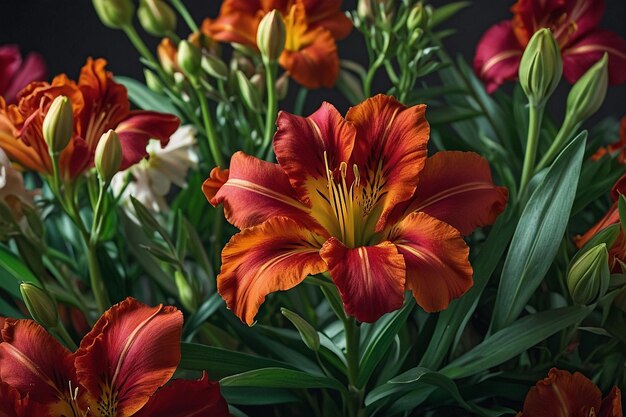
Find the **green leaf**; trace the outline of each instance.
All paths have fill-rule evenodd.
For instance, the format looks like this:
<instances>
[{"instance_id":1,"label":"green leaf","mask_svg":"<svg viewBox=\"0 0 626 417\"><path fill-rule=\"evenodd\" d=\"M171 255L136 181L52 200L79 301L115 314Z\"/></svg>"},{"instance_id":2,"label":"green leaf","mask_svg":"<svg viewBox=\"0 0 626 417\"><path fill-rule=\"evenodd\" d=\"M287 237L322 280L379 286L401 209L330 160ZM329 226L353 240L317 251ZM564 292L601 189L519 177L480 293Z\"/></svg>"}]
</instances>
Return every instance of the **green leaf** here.
<instances>
[{"instance_id":1,"label":"green leaf","mask_svg":"<svg viewBox=\"0 0 626 417\"><path fill-rule=\"evenodd\" d=\"M623 194L619 194L619 200L618 207L620 222L622 229L622 230L626 230L626 198Z\"/></svg>"},{"instance_id":2,"label":"green leaf","mask_svg":"<svg viewBox=\"0 0 626 417\"><path fill-rule=\"evenodd\" d=\"M346 388L336 380L323 376L311 375L305 372L282 368L273 367L249 371L223 378L220 381L221 386L228 387L254 387L277 388L302 389L323 388L327 388L345 392Z\"/></svg>"},{"instance_id":3,"label":"green leaf","mask_svg":"<svg viewBox=\"0 0 626 417\"><path fill-rule=\"evenodd\" d=\"M183 329L183 339L187 340L191 340L200 326L220 308L224 303L222 298L218 293L214 293L191 315L185 321Z\"/></svg>"},{"instance_id":4,"label":"green leaf","mask_svg":"<svg viewBox=\"0 0 626 417\"><path fill-rule=\"evenodd\" d=\"M170 100L168 100L165 96L155 93L142 83L132 78L121 76L115 76L116 81L125 86L128 91L129 99L140 108L146 110L151 110L175 115L181 117L180 113L177 108L172 105Z\"/></svg>"},{"instance_id":5,"label":"green leaf","mask_svg":"<svg viewBox=\"0 0 626 417\"><path fill-rule=\"evenodd\" d=\"M560 155L549 170L545 177L532 194L522 214L514 235L503 267L492 319L491 330L497 331L514 321L523 310L530 298L541 283L557 253L567 226L576 192L585 147L586 131L575 138Z\"/></svg>"},{"instance_id":6,"label":"green leaf","mask_svg":"<svg viewBox=\"0 0 626 417\"><path fill-rule=\"evenodd\" d=\"M458 1L460 2L451 3L434 9L431 18L429 22L429 27L433 28L439 25L452 17L461 10L469 6L472 3L468 1Z\"/></svg>"},{"instance_id":7,"label":"green leaf","mask_svg":"<svg viewBox=\"0 0 626 417\"><path fill-rule=\"evenodd\" d=\"M282 389L268 389L240 387L229 387L221 386L221 392L229 404L246 405L273 405L299 402L298 397L288 390Z\"/></svg>"},{"instance_id":8,"label":"green leaf","mask_svg":"<svg viewBox=\"0 0 626 417\"><path fill-rule=\"evenodd\" d=\"M280 368L292 368L286 363L253 355L205 345L183 342L181 345L181 359L179 366L181 369L201 371L208 370L215 374L226 376L263 368L279 367Z\"/></svg>"},{"instance_id":9,"label":"green leaf","mask_svg":"<svg viewBox=\"0 0 626 417\"><path fill-rule=\"evenodd\" d=\"M450 107L443 108L437 108L429 111L428 120L431 125L441 125L453 123L482 116L482 112L475 110L462 108Z\"/></svg>"},{"instance_id":10,"label":"green leaf","mask_svg":"<svg viewBox=\"0 0 626 417\"><path fill-rule=\"evenodd\" d=\"M320 338L315 328L304 319L296 313L289 310L285 308L281 308L281 313L295 326L299 333L303 341L307 347L313 351L317 352L320 347Z\"/></svg>"},{"instance_id":11,"label":"green leaf","mask_svg":"<svg viewBox=\"0 0 626 417\"><path fill-rule=\"evenodd\" d=\"M367 343L360 358L359 367L359 372L356 386L361 387L365 386L375 369L388 351L396 336L405 323L415 304L414 298L410 295L401 310L384 316L374 324L372 331L367 339Z\"/></svg>"},{"instance_id":12,"label":"green leaf","mask_svg":"<svg viewBox=\"0 0 626 417\"><path fill-rule=\"evenodd\" d=\"M13 298L20 299L22 298L19 289L20 283L25 282L33 283L41 286L40 281L21 260L4 246L0 246L0 287L10 293Z\"/></svg>"},{"instance_id":13,"label":"green leaf","mask_svg":"<svg viewBox=\"0 0 626 417\"><path fill-rule=\"evenodd\" d=\"M449 377L455 379L467 377L482 372L499 365L511 359L553 335L564 328L575 325L581 321L592 311L594 307L580 306L574 306L546 311L525 316L507 327L491 335L478 345L443 368L440 372Z\"/></svg>"}]
</instances>

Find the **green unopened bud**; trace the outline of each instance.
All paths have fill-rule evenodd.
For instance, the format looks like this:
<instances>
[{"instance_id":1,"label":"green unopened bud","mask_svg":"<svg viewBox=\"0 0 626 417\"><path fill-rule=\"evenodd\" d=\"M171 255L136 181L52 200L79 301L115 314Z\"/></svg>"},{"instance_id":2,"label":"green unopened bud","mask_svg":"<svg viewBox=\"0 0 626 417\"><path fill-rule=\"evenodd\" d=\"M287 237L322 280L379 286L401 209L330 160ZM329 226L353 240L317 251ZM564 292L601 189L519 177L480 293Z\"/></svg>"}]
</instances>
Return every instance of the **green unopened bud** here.
<instances>
[{"instance_id":1,"label":"green unopened bud","mask_svg":"<svg viewBox=\"0 0 626 417\"><path fill-rule=\"evenodd\" d=\"M152 91L158 93L163 93L163 85L161 81L156 74L155 74L151 71L147 69L144 69L144 75L146 83L146 86Z\"/></svg>"},{"instance_id":2,"label":"green unopened bud","mask_svg":"<svg viewBox=\"0 0 626 417\"><path fill-rule=\"evenodd\" d=\"M119 171L122 160L122 151L119 137L114 130L109 130L108 132L102 135L97 145L95 153L95 163L96 169L101 180L106 183L110 182L114 175Z\"/></svg>"},{"instance_id":3,"label":"green unopened bud","mask_svg":"<svg viewBox=\"0 0 626 417\"><path fill-rule=\"evenodd\" d=\"M42 132L49 149L53 153L58 153L64 150L67 146L73 134L74 129L73 122L74 124L72 105L70 100L65 96L58 96L51 105L43 121Z\"/></svg>"},{"instance_id":4,"label":"green unopened bud","mask_svg":"<svg viewBox=\"0 0 626 417\"><path fill-rule=\"evenodd\" d=\"M51 329L57 327L59 322L58 312L56 303L45 291L33 284L29 283L22 283L20 286L20 290L24 302L32 318L46 329Z\"/></svg>"},{"instance_id":5,"label":"green unopened bud","mask_svg":"<svg viewBox=\"0 0 626 417\"><path fill-rule=\"evenodd\" d=\"M228 77L228 68L224 62L220 59L212 54L209 54L202 57L201 64L203 70L210 76L220 80L226 80Z\"/></svg>"},{"instance_id":6,"label":"green unopened bud","mask_svg":"<svg viewBox=\"0 0 626 417\"><path fill-rule=\"evenodd\" d=\"M277 10L273 10L265 15L258 26L257 33L257 45L264 60L271 62L277 61L284 49L286 38L286 31L282 16Z\"/></svg>"},{"instance_id":7,"label":"green unopened bud","mask_svg":"<svg viewBox=\"0 0 626 417\"><path fill-rule=\"evenodd\" d=\"M178 270L175 273L175 283L177 287L180 300L184 307L191 311L195 311L197 308L197 298L196 293L191 286L183 273Z\"/></svg>"},{"instance_id":8,"label":"green unopened bud","mask_svg":"<svg viewBox=\"0 0 626 417\"><path fill-rule=\"evenodd\" d=\"M418 3L417 5L413 7L409 13L407 20L407 27L410 32L417 30L425 30L428 26L429 17L422 3Z\"/></svg>"},{"instance_id":9,"label":"green unopened bud","mask_svg":"<svg viewBox=\"0 0 626 417\"><path fill-rule=\"evenodd\" d=\"M131 25L135 7L134 6L132 0L93 0L93 4L97 14L102 23L106 26L113 29L119 29Z\"/></svg>"},{"instance_id":10,"label":"green unopened bud","mask_svg":"<svg viewBox=\"0 0 626 417\"><path fill-rule=\"evenodd\" d=\"M265 73L264 71L260 71L256 73L249 79L251 84L252 84L258 93L259 97L263 97L265 93L266 87L266 78Z\"/></svg>"},{"instance_id":11,"label":"green unopened bud","mask_svg":"<svg viewBox=\"0 0 626 417\"><path fill-rule=\"evenodd\" d=\"M237 78L237 82L240 93L244 103L251 111L257 112L261 111L262 106L260 97L258 91L244 73L238 70L236 74Z\"/></svg>"},{"instance_id":12,"label":"green unopened bud","mask_svg":"<svg viewBox=\"0 0 626 417\"><path fill-rule=\"evenodd\" d=\"M140 0L138 12L137 13L139 21L145 31L154 36L162 37L175 31L177 22L177 17L171 7L162 0Z\"/></svg>"},{"instance_id":13,"label":"green unopened bud","mask_svg":"<svg viewBox=\"0 0 626 417\"><path fill-rule=\"evenodd\" d=\"M568 289L573 300L576 304L587 305L595 303L605 294L609 287L610 273L608 262L608 253L606 244L603 243L591 248L577 259L570 268L567 277L567 283Z\"/></svg>"},{"instance_id":14,"label":"green unopened bud","mask_svg":"<svg viewBox=\"0 0 626 417\"><path fill-rule=\"evenodd\" d=\"M609 77L608 68L608 54L605 53L603 57L596 63L575 83L570 92L567 99L567 107L566 114L576 123L581 123L594 114L601 106L605 99L607 93Z\"/></svg>"},{"instance_id":15,"label":"green unopened bud","mask_svg":"<svg viewBox=\"0 0 626 417\"><path fill-rule=\"evenodd\" d=\"M178 46L178 53L177 57L178 65L187 76L191 78L197 77L201 68L201 61L202 55L200 49L191 43L183 39Z\"/></svg>"},{"instance_id":16,"label":"green unopened bud","mask_svg":"<svg viewBox=\"0 0 626 417\"><path fill-rule=\"evenodd\" d=\"M289 83L289 77L288 73L285 72L278 78L275 84L275 88L278 100L282 100L286 97L288 93Z\"/></svg>"},{"instance_id":17,"label":"green unopened bud","mask_svg":"<svg viewBox=\"0 0 626 417\"><path fill-rule=\"evenodd\" d=\"M536 32L530 40L523 54L520 65L519 72L519 80L523 90L529 100L531 105L540 107L544 105L557 87L562 76L562 60L559 47L551 31L544 28Z\"/></svg>"}]
</instances>

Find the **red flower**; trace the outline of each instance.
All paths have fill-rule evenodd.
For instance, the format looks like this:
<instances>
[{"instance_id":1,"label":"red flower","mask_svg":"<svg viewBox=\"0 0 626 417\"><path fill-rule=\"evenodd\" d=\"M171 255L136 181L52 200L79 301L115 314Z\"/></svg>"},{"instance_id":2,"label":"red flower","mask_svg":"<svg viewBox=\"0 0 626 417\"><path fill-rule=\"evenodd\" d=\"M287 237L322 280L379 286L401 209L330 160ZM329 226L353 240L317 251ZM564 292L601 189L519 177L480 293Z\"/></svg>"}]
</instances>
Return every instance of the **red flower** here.
<instances>
[{"instance_id":1,"label":"red flower","mask_svg":"<svg viewBox=\"0 0 626 417\"><path fill-rule=\"evenodd\" d=\"M65 150L61 153L59 163L62 176L66 179L73 179L94 165L94 153L101 136L110 129L114 129L118 134L122 145L123 160L121 170L125 169L147 156L146 145L151 138L160 139L163 146L168 143L170 135L179 127L180 120L172 115L146 111L131 111L126 88L113 80L113 75L105 70L106 61L102 59L94 60L90 58L82 69L77 83L69 79L63 74L55 77L52 83L42 82L32 82L18 94L19 104L6 106L0 98L0 145L12 160L29 169L48 174L53 173L47 146L42 133L43 120L53 100L60 95L65 95L71 100L74 113L74 136Z\"/></svg>"},{"instance_id":2,"label":"red flower","mask_svg":"<svg viewBox=\"0 0 626 417\"><path fill-rule=\"evenodd\" d=\"M46 78L46 66L42 57L36 53L31 53L23 58L17 45L5 45L0 47L0 95L9 103L14 103L18 92L28 84L34 81L39 81Z\"/></svg>"},{"instance_id":3,"label":"red flower","mask_svg":"<svg viewBox=\"0 0 626 417\"><path fill-rule=\"evenodd\" d=\"M618 154L617 159L619 163L623 165L626 164L626 116L623 116L620 122L619 140L616 142L608 145L608 146L599 148L592 156L592 160L598 160L605 155L611 155Z\"/></svg>"},{"instance_id":4,"label":"red flower","mask_svg":"<svg viewBox=\"0 0 626 417\"><path fill-rule=\"evenodd\" d=\"M598 27L605 8L604 0L520 0L510 8L514 15L513 20L500 22L489 29L483 36L479 43L474 62L474 68L479 77L486 83L487 91L491 93L497 89L504 81L516 79L521 56L532 35L541 28L550 28L556 38L562 52L564 76L571 83L577 81L606 51L609 55L609 81L614 85L623 83L626 79L626 41L614 33Z\"/></svg>"},{"instance_id":5,"label":"red flower","mask_svg":"<svg viewBox=\"0 0 626 417\"><path fill-rule=\"evenodd\" d=\"M92 329L83 339L78 350L73 354L60 344L34 321L6 319L2 330L0 348L0 415L27 417L45 415L53 417L101 417L158 416L154 406L168 402L167 415L172 417L193 415L222 417L228 415L227 405L219 393L219 384L209 382L205 377L198 381L175 381L163 388L173 375L180 359L180 340L182 328L182 314L173 307L149 307L129 298L106 311ZM39 414L23 414L26 406L46 411ZM202 403L193 399L202 398ZM197 394L189 397L189 393Z\"/></svg>"},{"instance_id":6,"label":"red flower","mask_svg":"<svg viewBox=\"0 0 626 417\"><path fill-rule=\"evenodd\" d=\"M611 197L614 202L609 210L603 218L591 228L581 236L574 237L574 241L577 247L581 248L592 238L599 232L612 225L620 223L618 201L620 195L626 195L626 175L623 175L615 184L611 192ZM622 273L622 266L626 261L626 237L623 230L621 230L614 243L609 249L609 265L612 273Z\"/></svg>"},{"instance_id":7,"label":"red flower","mask_svg":"<svg viewBox=\"0 0 626 417\"><path fill-rule=\"evenodd\" d=\"M580 373L571 373L554 368L549 371L548 377L536 384L528 393L525 400L522 412L518 413L516 417L622 417L621 394L618 388L614 387L606 398L602 399L602 394L598 388L593 382Z\"/></svg>"},{"instance_id":8,"label":"red flower","mask_svg":"<svg viewBox=\"0 0 626 417\"><path fill-rule=\"evenodd\" d=\"M226 0L221 8L219 17L213 21L208 20L203 23L203 32L217 41L243 44L256 49L256 35L259 24L264 15L275 9L279 11L283 17L286 30L286 39L285 48L279 60L280 65L299 83L310 89L333 86L339 74L339 60L336 48L335 40L345 38L352 29L352 24L341 10L341 0Z\"/></svg>"},{"instance_id":9,"label":"red flower","mask_svg":"<svg viewBox=\"0 0 626 417\"><path fill-rule=\"evenodd\" d=\"M268 293L293 288L309 275L328 271L340 291L347 312L361 321L373 322L383 314L399 308L403 304L405 290L410 290L419 304L427 311L444 310L451 300L460 296L472 286L472 269L468 259L469 249L462 237L478 227L491 224L504 208L508 197L507 189L493 185L488 162L475 153L441 152L426 158L429 131L424 105L407 108L391 97L379 95L350 109L345 119L327 102L314 114L305 118L283 112L279 114L274 144L278 164L268 163L240 152L233 155L229 171L213 170L203 189L212 205L224 203L226 218L241 230L223 249L221 271L218 277L218 290L235 314L250 325Z\"/></svg>"}]
</instances>

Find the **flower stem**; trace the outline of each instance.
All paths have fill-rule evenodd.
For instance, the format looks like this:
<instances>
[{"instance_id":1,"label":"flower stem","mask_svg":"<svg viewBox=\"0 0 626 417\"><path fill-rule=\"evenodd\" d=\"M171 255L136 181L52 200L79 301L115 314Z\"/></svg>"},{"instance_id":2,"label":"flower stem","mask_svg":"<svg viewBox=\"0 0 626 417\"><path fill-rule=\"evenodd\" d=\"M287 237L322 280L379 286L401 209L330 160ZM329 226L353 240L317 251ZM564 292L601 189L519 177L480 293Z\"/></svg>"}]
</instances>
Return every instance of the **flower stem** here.
<instances>
[{"instance_id":1,"label":"flower stem","mask_svg":"<svg viewBox=\"0 0 626 417\"><path fill-rule=\"evenodd\" d=\"M181 0L170 0L171 3L178 12L182 17L186 23L189 28L194 32L198 31L198 27L196 23L187 9Z\"/></svg>"},{"instance_id":2,"label":"flower stem","mask_svg":"<svg viewBox=\"0 0 626 417\"><path fill-rule=\"evenodd\" d=\"M519 194L522 194L535 171L535 163L539 137L543 114L543 106L531 104L529 106L529 125L526 148L521 181L520 183Z\"/></svg>"},{"instance_id":3,"label":"flower stem","mask_svg":"<svg viewBox=\"0 0 626 417\"><path fill-rule=\"evenodd\" d=\"M354 318L346 316L343 322L346 341L346 353L348 368L349 396L348 403L349 417L358 417L362 415L362 405L363 391L358 388L357 384L359 369L359 329Z\"/></svg>"},{"instance_id":4,"label":"flower stem","mask_svg":"<svg viewBox=\"0 0 626 417\"><path fill-rule=\"evenodd\" d=\"M566 141L571 135L573 130L575 130L575 126L574 126L571 118L567 116L564 121L554 140L548 150L542 158L536 168L536 172L540 171L553 161L558 155Z\"/></svg>"},{"instance_id":5,"label":"flower stem","mask_svg":"<svg viewBox=\"0 0 626 417\"><path fill-rule=\"evenodd\" d=\"M265 125L265 130L262 145L258 156L264 157L269 160L271 151L270 152L271 143L275 129L275 124L278 111L278 104L276 90L276 79L278 68L277 62L264 61L266 72L267 107Z\"/></svg>"},{"instance_id":6,"label":"flower stem","mask_svg":"<svg viewBox=\"0 0 626 417\"><path fill-rule=\"evenodd\" d=\"M57 326L52 329L63 341L65 343L66 347L72 351L76 351L78 347L65 328L60 322Z\"/></svg>"},{"instance_id":7,"label":"flower stem","mask_svg":"<svg viewBox=\"0 0 626 417\"><path fill-rule=\"evenodd\" d=\"M223 157L219 147L217 135L213 121L210 113L206 97L199 87L194 87L197 96L200 103L203 121L211 154L216 165L220 167L225 167Z\"/></svg>"},{"instance_id":8,"label":"flower stem","mask_svg":"<svg viewBox=\"0 0 626 417\"><path fill-rule=\"evenodd\" d=\"M164 72L162 68L151 52L141 38L135 29L132 25L127 25L122 28L125 33L133 45L144 59L151 63L151 64L157 72L162 80L168 80L168 76Z\"/></svg>"},{"instance_id":9,"label":"flower stem","mask_svg":"<svg viewBox=\"0 0 626 417\"><path fill-rule=\"evenodd\" d=\"M110 305L109 299L104 284L102 275L97 256L97 245L90 242L87 246L87 257L91 288L94 294L94 297L100 314L107 310Z\"/></svg>"}]
</instances>

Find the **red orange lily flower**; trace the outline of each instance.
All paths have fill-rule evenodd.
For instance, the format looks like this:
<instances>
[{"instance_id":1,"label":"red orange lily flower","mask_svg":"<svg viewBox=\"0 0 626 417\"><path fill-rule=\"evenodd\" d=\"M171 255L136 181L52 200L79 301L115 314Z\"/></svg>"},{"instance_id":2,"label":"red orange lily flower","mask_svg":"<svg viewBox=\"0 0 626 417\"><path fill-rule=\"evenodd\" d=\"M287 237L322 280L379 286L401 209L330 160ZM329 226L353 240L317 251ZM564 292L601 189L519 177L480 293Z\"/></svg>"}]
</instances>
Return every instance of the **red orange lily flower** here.
<instances>
[{"instance_id":1,"label":"red orange lily flower","mask_svg":"<svg viewBox=\"0 0 626 417\"><path fill-rule=\"evenodd\" d=\"M220 417L228 415L228 407L219 392L219 384L210 382L205 376L199 381L176 380L164 387L174 373L180 359L180 340L183 320L181 312L173 307L149 307L129 298L107 310L84 339L75 353L70 352L33 321L7 319L1 332L0 360L0 415L27 417L45 415L51 417L99 417L212 416ZM40 414L28 414L30 407L45 411Z\"/></svg>"},{"instance_id":2,"label":"red orange lily flower","mask_svg":"<svg viewBox=\"0 0 626 417\"><path fill-rule=\"evenodd\" d=\"M278 164L268 163L240 152L233 156L228 173L216 167L204 185L204 192L212 205L224 204L227 219L242 231L231 239L222 252L222 267L218 279L218 290L235 314L250 325L268 293L292 288L311 274L329 272L340 292L347 313L364 322L373 322L382 315L402 307L405 290L410 290L419 304L427 311L444 310L451 300L460 296L472 286L472 269L468 259L469 249L462 237L478 227L491 224L504 208L508 197L507 189L493 185L488 162L475 153L440 152L427 159L428 126L424 104L408 108L389 96L379 95L351 108L344 119L331 104L324 103L318 111L306 118L282 112L278 116L274 147Z\"/></svg>"},{"instance_id":3,"label":"red orange lily flower","mask_svg":"<svg viewBox=\"0 0 626 417\"><path fill-rule=\"evenodd\" d=\"M500 22L489 29L483 36L478 46L474 62L474 69L481 79L486 83L487 91L491 93L506 81L516 79L522 54L532 35L541 28L550 28L560 46L563 60L563 73L568 82L573 83L578 79L607 52L609 56L609 80L612 85L620 84L626 81L626 41L616 34L598 27L605 10L604 0L519 0L510 8L514 15L513 20Z\"/></svg>"},{"instance_id":4,"label":"red orange lily flower","mask_svg":"<svg viewBox=\"0 0 626 417\"><path fill-rule=\"evenodd\" d=\"M13 161L29 169L48 174L53 173L47 146L42 133L43 120L53 100L60 95L65 95L71 100L74 114L74 136L65 150L61 153L59 163L62 176L66 179L73 179L94 165L94 153L101 135L113 128L118 134L122 145L123 160L121 170L125 169L147 156L146 145L151 138L159 139L164 146L180 123L179 119L172 115L148 111L131 111L126 88L113 80L113 75L105 70L106 61L102 59L94 60L90 58L82 69L77 83L71 80L64 74L55 77L52 83L42 82L32 82L18 94L19 104L7 106L0 97L0 145Z\"/></svg>"},{"instance_id":5,"label":"red orange lily flower","mask_svg":"<svg viewBox=\"0 0 626 417\"><path fill-rule=\"evenodd\" d=\"M592 156L592 160L598 160L605 155L612 155L617 154L617 159L619 163L623 165L626 164L626 116L621 118L620 124L619 135L619 140L604 147L599 148Z\"/></svg>"},{"instance_id":6,"label":"red orange lily flower","mask_svg":"<svg viewBox=\"0 0 626 417\"><path fill-rule=\"evenodd\" d=\"M46 66L42 57L36 53L31 53L23 58L17 45L5 45L0 47L0 96L4 98L8 103L13 103L16 101L17 93L29 83L35 81L46 79Z\"/></svg>"},{"instance_id":7,"label":"red orange lily flower","mask_svg":"<svg viewBox=\"0 0 626 417\"><path fill-rule=\"evenodd\" d=\"M333 86L337 79L339 71L339 60L335 40L345 38L351 31L353 25L341 10L341 0L226 0L221 8L219 17L213 21L207 20L203 25L203 32L217 41L243 44L256 49L256 35L259 24L264 15L275 9L282 14L286 29L286 40L285 49L278 61L294 80L310 89Z\"/></svg>"},{"instance_id":8,"label":"red orange lily flower","mask_svg":"<svg viewBox=\"0 0 626 417\"><path fill-rule=\"evenodd\" d=\"M536 384L528 393L525 400L522 412L518 413L516 417L622 417L621 394L619 388L614 387L606 398L602 399L602 393L594 383L579 372L572 373L554 368L549 371L548 377Z\"/></svg>"},{"instance_id":9,"label":"red orange lily flower","mask_svg":"<svg viewBox=\"0 0 626 417\"><path fill-rule=\"evenodd\" d=\"M574 237L574 241L577 247L581 248L599 232L612 225L620 223L618 201L620 195L626 195L626 174L616 182L611 191L611 196L613 203L606 215L601 219L591 228L581 236ZM626 237L623 230L621 230L614 243L609 249L609 265L612 273L622 273L626 262Z\"/></svg>"}]
</instances>

